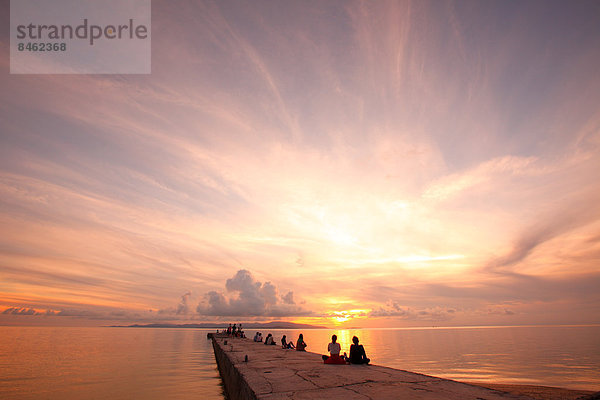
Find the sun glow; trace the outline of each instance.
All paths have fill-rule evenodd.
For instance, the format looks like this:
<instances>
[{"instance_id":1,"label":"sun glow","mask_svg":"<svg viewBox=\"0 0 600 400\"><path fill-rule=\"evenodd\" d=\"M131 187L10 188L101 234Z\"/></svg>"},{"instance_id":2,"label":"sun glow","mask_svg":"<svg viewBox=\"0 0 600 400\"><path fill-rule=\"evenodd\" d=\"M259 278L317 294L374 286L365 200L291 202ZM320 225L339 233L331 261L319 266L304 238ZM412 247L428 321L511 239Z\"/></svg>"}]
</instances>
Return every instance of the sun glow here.
<instances>
[{"instance_id":1,"label":"sun glow","mask_svg":"<svg viewBox=\"0 0 600 400\"><path fill-rule=\"evenodd\" d=\"M355 237L343 228L334 226L333 225L329 225L324 228L324 233L327 238L328 239L335 244L347 246L356 244L357 238Z\"/></svg>"},{"instance_id":2,"label":"sun glow","mask_svg":"<svg viewBox=\"0 0 600 400\"><path fill-rule=\"evenodd\" d=\"M331 318L334 322L335 323L341 323L347 321L351 318L350 316L342 312L337 312L333 314L337 315Z\"/></svg>"},{"instance_id":3,"label":"sun glow","mask_svg":"<svg viewBox=\"0 0 600 400\"><path fill-rule=\"evenodd\" d=\"M368 310L358 309L352 309L354 310L334 311L330 313L330 319L335 325L339 325L350 320L366 316Z\"/></svg>"}]
</instances>

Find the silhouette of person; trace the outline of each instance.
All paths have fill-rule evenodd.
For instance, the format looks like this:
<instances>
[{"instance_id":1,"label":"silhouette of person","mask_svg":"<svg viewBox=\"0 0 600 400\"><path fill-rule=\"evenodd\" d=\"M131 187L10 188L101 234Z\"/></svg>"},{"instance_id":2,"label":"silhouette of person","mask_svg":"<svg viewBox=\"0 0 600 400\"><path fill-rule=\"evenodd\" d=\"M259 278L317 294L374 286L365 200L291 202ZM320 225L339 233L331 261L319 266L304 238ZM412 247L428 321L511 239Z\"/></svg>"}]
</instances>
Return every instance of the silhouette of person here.
<instances>
[{"instance_id":1,"label":"silhouette of person","mask_svg":"<svg viewBox=\"0 0 600 400\"><path fill-rule=\"evenodd\" d=\"M266 338L264 342L265 345L275 345L275 340L274 342L273 337L271 333L269 333Z\"/></svg>"},{"instance_id":2,"label":"silhouette of person","mask_svg":"<svg viewBox=\"0 0 600 400\"><path fill-rule=\"evenodd\" d=\"M359 340L355 335L352 339L353 343L350 348L350 356L348 361L353 364L367 364L371 361L367 357L363 346L359 344Z\"/></svg>"},{"instance_id":3,"label":"silhouette of person","mask_svg":"<svg viewBox=\"0 0 600 400\"><path fill-rule=\"evenodd\" d=\"M287 349L295 349L293 342L287 342L286 337L286 335L283 335L282 340L281 338L282 348Z\"/></svg>"},{"instance_id":4,"label":"silhouette of person","mask_svg":"<svg viewBox=\"0 0 600 400\"><path fill-rule=\"evenodd\" d=\"M337 336L332 334L332 342L328 344L328 349L330 356L325 355L321 356L326 364L345 364L346 362L344 358L340 357L339 352L340 354L341 348L340 343L337 343Z\"/></svg>"},{"instance_id":5,"label":"silhouette of person","mask_svg":"<svg viewBox=\"0 0 600 400\"><path fill-rule=\"evenodd\" d=\"M305 350L307 346L303 338L303 334L300 334L296 344L296 350L299 351L307 351Z\"/></svg>"}]
</instances>

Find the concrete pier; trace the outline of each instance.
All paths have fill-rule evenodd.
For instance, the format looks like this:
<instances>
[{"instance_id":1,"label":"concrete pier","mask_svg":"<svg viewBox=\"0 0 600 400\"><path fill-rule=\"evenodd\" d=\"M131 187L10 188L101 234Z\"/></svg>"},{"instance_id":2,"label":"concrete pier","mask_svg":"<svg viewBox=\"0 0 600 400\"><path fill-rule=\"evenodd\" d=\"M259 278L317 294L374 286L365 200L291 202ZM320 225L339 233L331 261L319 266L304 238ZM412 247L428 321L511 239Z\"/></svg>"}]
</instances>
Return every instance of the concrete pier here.
<instances>
[{"instance_id":1,"label":"concrete pier","mask_svg":"<svg viewBox=\"0 0 600 400\"><path fill-rule=\"evenodd\" d=\"M320 354L283 349L279 346L268 346L251 340L213 335L212 338L216 361L228 396L230 400L262 399L266 400L287 399L325 399L332 400L371 399L484 400L531 399L454 381L375 365L324 365Z\"/></svg>"}]
</instances>

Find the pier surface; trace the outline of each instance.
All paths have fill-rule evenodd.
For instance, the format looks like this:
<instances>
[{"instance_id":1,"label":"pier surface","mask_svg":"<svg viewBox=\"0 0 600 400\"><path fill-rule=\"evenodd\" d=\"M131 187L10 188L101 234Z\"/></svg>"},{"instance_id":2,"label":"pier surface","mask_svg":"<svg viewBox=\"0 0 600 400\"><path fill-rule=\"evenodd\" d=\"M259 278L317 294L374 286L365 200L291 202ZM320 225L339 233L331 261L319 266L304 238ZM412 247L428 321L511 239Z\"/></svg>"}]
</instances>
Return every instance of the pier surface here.
<instances>
[{"instance_id":1,"label":"pier surface","mask_svg":"<svg viewBox=\"0 0 600 400\"><path fill-rule=\"evenodd\" d=\"M531 399L529 398L445 379L380 366L374 365L326 365L319 354L282 349L279 345L269 346L246 339L214 336L212 337L216 360L229 400L248 399L326 399L330 400L341 399L345 400L358 399L393 399L486 400Z\"/></svg>"}]
</instances>

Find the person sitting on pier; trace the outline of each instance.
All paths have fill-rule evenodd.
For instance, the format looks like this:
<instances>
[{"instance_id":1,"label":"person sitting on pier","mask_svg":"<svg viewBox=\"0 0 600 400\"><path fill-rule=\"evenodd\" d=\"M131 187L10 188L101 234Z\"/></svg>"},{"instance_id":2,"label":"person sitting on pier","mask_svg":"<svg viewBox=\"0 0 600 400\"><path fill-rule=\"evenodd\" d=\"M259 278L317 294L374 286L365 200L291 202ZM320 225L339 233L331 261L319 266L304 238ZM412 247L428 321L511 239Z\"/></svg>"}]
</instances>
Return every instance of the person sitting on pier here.
<instances>
[{"instance_id":1,"label":"person sitting on pier","mask_svg":"<svg viewBox=\"0 0 600 400\"><path fill-rule=\"evenodd\" d=\"M346 362L344 358L340 357L341 346L337 341L337 336L332 334L332 342L328 344L328 350L331 356L322 355L325 364L345 364Z\"/></svg>"},{"instance_id":2,"label":"person sitting on pier","mask_svg":"<svg viewBox=\"0 0 600 400\"><path fill-rule=\"evenodd\" d=\"M274 345L276 344L271 333L269 333L266 338L264 344L267 345Z\"/></svg>"},{"instance_id":3,"label":"person sitting on pier","mask_svg":"<svg viewBox=\"0 0 600 400\"><path fill-rule=\"evenodd\" d=\"M287 335L283 335L282 340L281 338L282 348L285 349L295 349L295 347L292 341L288 342L287 343L286 336Z\"/></svg>"},{"instance_id":4,"label":"person sitting on pier","mask_svg":"<svg viewBox=\"0 0 600 400\"><path fill-rule=\"evenodd\" d=\"M350 356L348 359L349 362L353 364L367 364L371 361L367 357L363 346L359 344L359 340L355 335L352 339L353 343L350 348Z\"/></svg>"},{"instance_id":5,"label":"person sitting on pier","mask_svg":"<svg viewBox=\"0 0 600 400\"><path fill-rule=\"evenodd\" d=\"M303 339L303 334L300 334L296 344L296 350L299 351L307 351L305 350L307 346Z\"/></svg>"}]
</instances>

